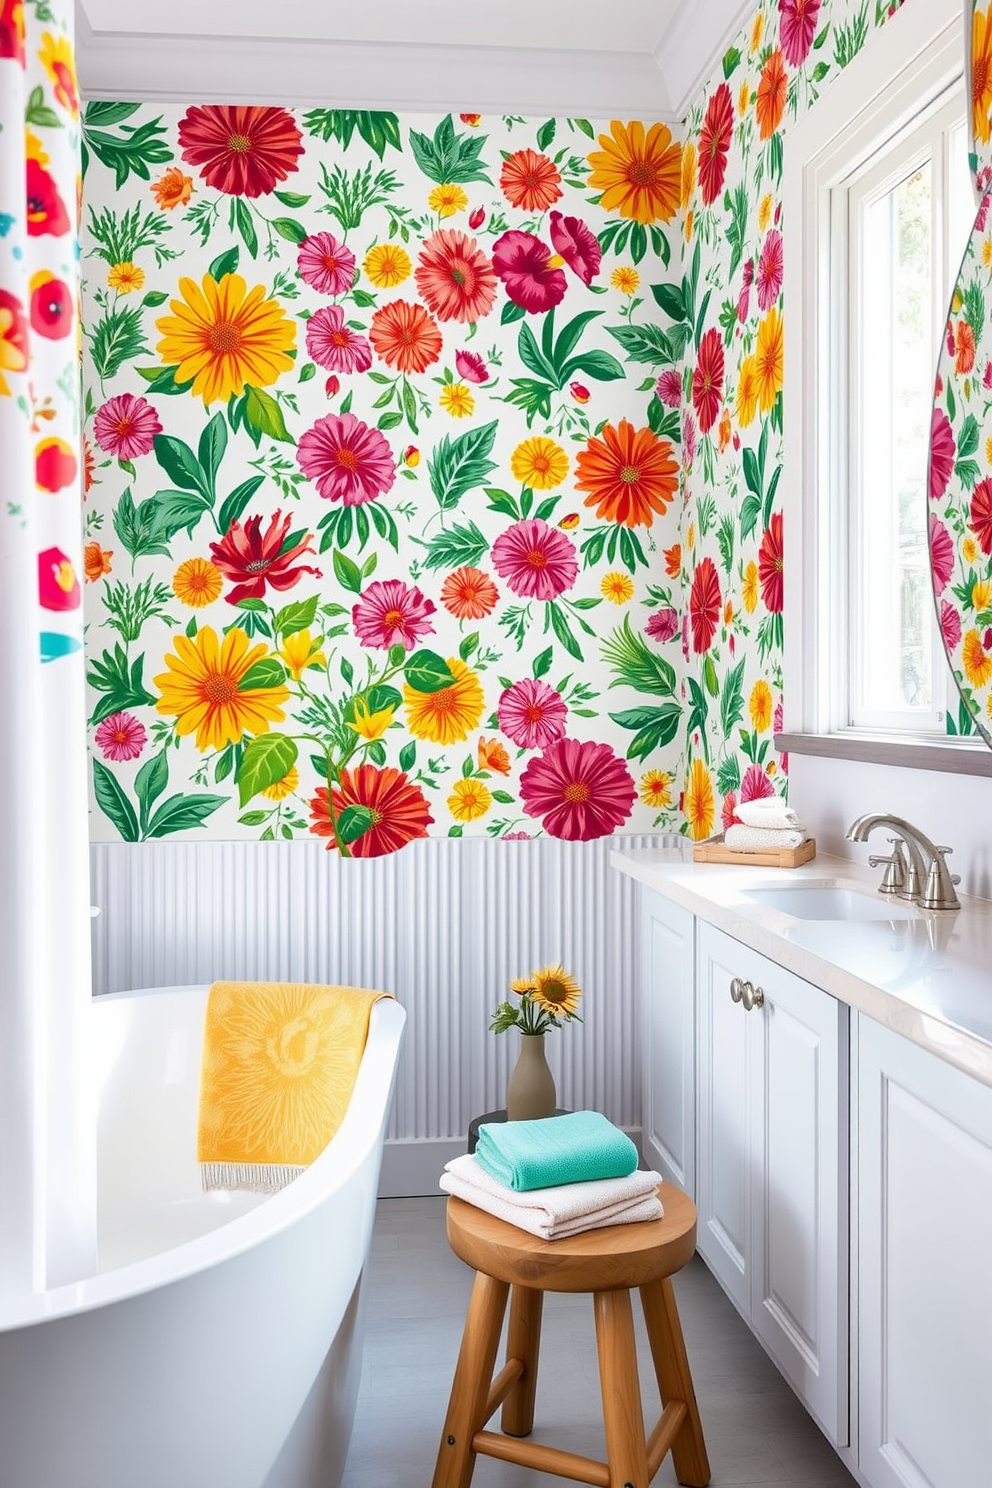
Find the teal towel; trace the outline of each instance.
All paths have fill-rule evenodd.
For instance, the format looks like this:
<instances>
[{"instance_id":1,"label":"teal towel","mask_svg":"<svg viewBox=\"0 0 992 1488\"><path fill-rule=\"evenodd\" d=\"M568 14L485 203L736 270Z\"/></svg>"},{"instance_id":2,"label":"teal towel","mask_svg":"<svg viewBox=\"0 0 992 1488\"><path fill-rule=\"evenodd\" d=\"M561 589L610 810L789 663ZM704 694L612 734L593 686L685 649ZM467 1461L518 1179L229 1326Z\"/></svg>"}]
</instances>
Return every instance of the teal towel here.
<instances>
[{"instance_id":1,"label":"teal towel","mask_svg":"<svg viewBox=\"0 0 992 1488\"><path fill-rule=\"evenodd\" d=\"M475 1153L476 1161L493 1177L510 1189L524 1191L598 1179L626 1177L638 1167L638 1155L634 1143L599 1112L580 1111L556 1117L481 1124Z\"/></svg>"}]
</instances>

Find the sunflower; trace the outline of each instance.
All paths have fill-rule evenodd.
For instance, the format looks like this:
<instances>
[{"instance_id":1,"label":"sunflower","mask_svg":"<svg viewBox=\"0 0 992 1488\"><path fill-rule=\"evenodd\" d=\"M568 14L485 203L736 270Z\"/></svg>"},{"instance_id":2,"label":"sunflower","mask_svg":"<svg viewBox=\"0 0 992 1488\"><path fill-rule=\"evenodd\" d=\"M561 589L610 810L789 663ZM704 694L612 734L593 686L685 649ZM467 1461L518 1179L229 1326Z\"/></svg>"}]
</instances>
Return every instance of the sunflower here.
<instances>
[{"instance_id":1,"label":"sunflower","mask_svg":"<svg viewBox=\"0 0 992 1488\"><path fill-rule=\"evenodd\" d=\"M246 384L267 387L294 364L289 352L295 349L295 328L276 299L266 299L264 285L249 290L242 276L228 273L218 281L206 273L199 287L192 278L182 277L178 283L182 299L169 302L173 314L155 322L163 337L156 349L165 365L176 365L176 382L193 381L192 395L203 397L204 403L223 402L243 392Z\"/></svg>"},{"instance_id":2,"label":"sunflower","mask_svg":"<svg viewBox=\"0 0 992 1488\"><path fill-rule=\"evenodd\" d=\"M577 457L576 488L586 493L585 506L595 506L597 517L629 527L653 525L655 516L665 512L677 488L679 467L672 457L671 442L659 438L648 428L636 429L624 418L616 428L608 422L602 430L602 438L593 435Z\"/></svg>"},{"instance_id":3,"label":"sunflower","mask_svg":"<svg viewBox=\"0 0 992 1488\"><path fill-rule=\"evenodd\" d=\"M537 490L552 490L562 485L568 473L568 458L563 448L553 440L542 436L534 436L517 445L512 454L510 463L512 475L525 486Z\"/></svg>"},{"instance_id":4,"label":"sunflower","mask_svg":"<svg viewBox=\"0 0 992 1488\"><path fill-rule=\"evenodd\" d=\"M168 671L153 679L162 692L155 708L161 713L175 715L177 733L182 737L196 731L196 746L201 752L209 748L219 750L240 740L246 731L257 735L268 731L270 723L284 721L282 706L290 697L285 685L241 690L241 682L249 671L265 654L265 644L251 646L246 632L236 627L227 632L221 643L212 627L206 626L192 639L180 634L174 638L175 655L167 654L164 661Z\"/></svg>"},{"instance_id":5,"label":"sunflower","mask_svg":"<svg viewBox=\"0 0 992 1488\"><path fill-rule=\"evenodd\" d=\"M691 839L698 841L707 838L712 832L715 808L712 782L709 770L700 758L693 760L686 783L684 802L684 808Z\"/></svg>"},{"instance_id":6,"label":"sunflower","mask_svg":"<svg viewBox=\"0 0 992 1488\"><path fill-rule=\"evenodd\" d=\"M619 212L620 216L645 224L658 220L669 221L674 217L679 204L681 189L681 151L666 125L656 122L646 133L643 123L635 120L626 125L614 119L611 124L611 135L599 135L600 150L589 153L588 160L592 170L588 180L589 187L602 193L600 204L605 210Z\"/></svg>"},{"instance_id":7,"label":"sunflower","mask_svg":"<svg viewBox=\"0 0 992 1488\"><path fill-rule=\"evenodd\" d=\"M383 243L375 246L369 250L363 262L364 273L377 288L386 289L395 287L406 280L412 271L412 262L406 251L399 245L392 243Z\"/></svg>"},{"instance_id":8,"label":"sunflower","mask_svg":"<svg viewBox=\"0 0 992 1488\"><path fill-rule=\"evenodd\" d=\"M403 690L409 730L417 738L444 745L462 742L479 724L485 705L484 693L477 675L459 658L449 658L447 664L454 680L448 687L432 693L422 692L405 683Z\"/></svg>"},{"instance_id":9,"label":"sunflower","mask_svg":"<svg viewBox=\"0 0 992 1488\"><path fill-rule=\"evenodd\" d=\"M770 412L782 388L784 352L784 322L777 308L773 307L764 317L758 326L757 343L754 359L759 403L762 412Z\"/></svg>"},{"instance_id":10,"label":"sunflower","mask_svg":"<svg viewBox=\"0 0 992 1488\"><path fill-rule=\"evenodd\" d=\"M209 560L199 557L194 557L183 562L178 566L173 577L172 587L180 602L192 608L202 608L215 601L221 593L223 582L220 570Z\"/></svg>"},{"instance_id":11,"label":"sunflower","mask_svg":"<svg viewBox=\"0 0 992 1488\"><path fill-rule=\"evenodd\" d=\"M560 964L546 966L532 974L529 996L532 1002L540 1009L554 1016L576 1017L582 991L575 980Z\"/></svg>"},{"instance_id":12,"label":"sunflower","mask_svg":"<svg viewBox=\"0 0 992 1488\"><path fill-rule=\"evenodd\" d=\"M492 793L482 781L472 778L461 778L454 785L452 794L447 798L447 805L452 815L458 822L466 823L478 820L488 812L492 804Z\"/></svg>"}]
</instances>

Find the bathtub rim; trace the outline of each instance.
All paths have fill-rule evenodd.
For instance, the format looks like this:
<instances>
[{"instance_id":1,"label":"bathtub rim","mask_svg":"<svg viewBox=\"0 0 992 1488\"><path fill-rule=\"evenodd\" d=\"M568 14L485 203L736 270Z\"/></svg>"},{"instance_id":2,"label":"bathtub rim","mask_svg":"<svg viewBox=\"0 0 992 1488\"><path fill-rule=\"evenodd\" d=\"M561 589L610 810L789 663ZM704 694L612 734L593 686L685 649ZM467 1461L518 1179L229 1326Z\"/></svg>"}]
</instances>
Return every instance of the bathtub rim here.
<instances>
[{"instance_id":1,"label":"bathtub rim","mask_svg":"<svg viewBox=\"0 0 992 1488\"><path fill-rule=\"evenodd\" d=\"M98 1309L168 1286L217 1266L261 1244L304 1219L356 1175L378 1146L381 1151L406 1017L405 1009L391 996L382 997L372 1006L367 1042L345 1118L330 1144L299 1178L249 1212L237 1216L204 1235L120 1267L53 1288L20 1296L0 1297L0 1334ZM98 1017L100 1005L119 1004L123 1001L210 990L207 983L106 993L92 999L92 1009Z\"/></svg>"}]
</instances>

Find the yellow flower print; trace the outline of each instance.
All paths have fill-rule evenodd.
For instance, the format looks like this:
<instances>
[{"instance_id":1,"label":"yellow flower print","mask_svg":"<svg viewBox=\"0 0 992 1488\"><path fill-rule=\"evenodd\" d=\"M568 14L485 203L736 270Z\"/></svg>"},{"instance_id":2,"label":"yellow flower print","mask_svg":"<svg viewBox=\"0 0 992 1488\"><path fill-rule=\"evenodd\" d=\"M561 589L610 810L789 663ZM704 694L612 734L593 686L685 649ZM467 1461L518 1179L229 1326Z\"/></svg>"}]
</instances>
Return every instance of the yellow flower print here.
<instances>
[{"instance_id":1,"label":"yellow flower print","mask_svg":"<svg viewBox=\"0 0 992 1488\"><path fill-rule=\"evenodd\" d=\"M750 46L749 50L751 55L755 54L761 45L764 31L764 15L760 8L754 18L751 31Z\"/></svg>"},{"instance_id":2,"label":"yellow flower print","mask_svg":"<svg viewBox=\"0 0 992 1488\"><path fill-rule=\"evenodd\" d=\"M448 808L457 821L465 823L478 820L488 812L492 804L492 794L483 781L471 778L463 778L456 782L451 795L447 800Z\"/></svg>"},{"instance_id":3,"label":"yellow flower print","mask_svg":"<svg viewBox=\"0 0 992 1488\"><path fill-rule=\"evenodd\" d=\"M782 388L784 356L784 321L777 308L773 306L759 323L756 350L754 355L756 384L761 411L767 413L771 411Z\"/></svg>"},{"instance_id":4,"label":"yellow flower print","mask_svg":"<svg viewBox=\"0 0 992 1488\"><path fill-rule=\"evenodd\" d=\"M212 562L201 557L196 557L180 563L173 576L172 587L180 602L194 609L202 608L214 602L221 593L223 581L220 571Z\"/></svg>"},{"instance_id":5,"label":"yellow flower print","mask_svg":"<svg viewBox=\"0 0 992 1488\"><path fill-rule=\"evenodd\" d=\"M442 217L449 217L468 208L468 197L460 186L450 183L442 183L431 192L428 198L428 206Z\"/></svg>"},{"instance_id":6,"label":"yellow flower print","mask_svg":"<svg viewBox=\"0 0 992 1488\"><path fill-rule=\"evenodd\" d=\"M535 490L552 490L562 485L568 473L569 463L565 450L555 441L543 436L535 436L520 443L513 451L510 463L512 473L523 485Z\"/></svg>"},{"instance_id":7,"label":"yellow flower print","mask_svg":"<svg viewBox=\"0 0 992 1488\"><path fill-rule=\"evenodd\" d=\"M977 542L972 536L966 536L962 544L962 554L965 561L970 564L975 562L979 551ZM989 453L988 446L992 445L992 438L987 443L987 463L992 465L992 453Z\"/></svg>"},{"instance_id":8,"label":"yellow flower print","mask_svg":"<svg viewBox=\"0 0 992 1488\"><path fill-rule=\"evenodd\" d=\"M773 707L772 693L766 681L759 678L756 682L751 692L748 707L753 726L758 733L764 732L771 723Z\"/></svg>"},{"instance_id":9,"label":"yellow flower print","mask_svg":"<svg viewBox=\"0 0 992 1488\"><path fill-rule=\"evenodd\" d=\"M412 264L409 256L400 245L392 243L383 243L370 249L363 262L364 273L377 288L386 289L395 287L405 281L412 271Z\"/></svg>"},{"instance_id":10,"label":"yellow flower print","mask_svg":"<svg viewBox=\"0 0 992 1488\"><path fill-rule=\"evenodd\" d=\"M124 261L113 264L108 272L107 280L108 286L122 294L126 294L142 288L145 282L145 273L143 269L129 261Z\"/></svg>"},{"instance_id":11,"label":"yellow flower print","mask_svg":"<svg viewBox=\"0 0 992 1488\"><path fill-rule=\"evenodd\" d=\"M714 820L714 796L711 775L704 762L697 757L692 763L686 782L684 801L684 808L691 838L697 841L705 839L711 834Z\"/></svg>"},{"instance_id":12,"label":"yellow flower print","mask_svg":"<svg viewBox=\"0 0 992 1488\"><path fill-rule=\"evenodd\" d=\"M278 654L285 663L294 681L300 681L304 670L312 667L325 668L327 664L326 656L320 649L322 637L312 638L309 629L304 629L283 637L283 642Z\"/></svg>"},{"instance_id":13,"label":"yellow flower print","mask_svg":"<svg viewBox=\"0 0 992 1488\"><path fill-rule=\"evenodd\" d=\"M347 725L364 739L371 741L381 738L392 724L395 709L388 707L370 714L365 699L360 697L355 699L354 708L355 719Z\"/></svg>"},{"instance_id":14,"label":"yellow flower print","mask_svg":"<svg viewBox=\"0 0 992 1488\"><path fill-rule=\"evenodd\" d=\"M263 796L274 801L281 801L290 795L297 789L300 777L298 768L294 765L284 777L258 792Z\"/></svg>"},{"instance_id":15,"label":"yellow flower print","mask_svg":"<svg viewBox=\"0 0 992 1488\"><path fill-rule=\"evenodd\" d=\"M752 561L747 564L744 571L742 585L742 601L745 609L748 614L754 613L758 602L759 586L759 572L756 564Z\"/></svg>"},{"instance_id":16,"label":"yellow flower print","mask_svg":"<svg viewBox=\"0 0 992 1488\"><path fill-rule=\"evenodd\" d=\"M439 406L455 418L462 418L472 414L475 407L475 400L469 388L463 383L447 383L442 389L438 400Z\"/></svg>"},{"instance_id":17,"label":"yellow flower print","mask_svg":"<svg viewBox=\"0 0 992 1488\"><path fill-rule=\"evenodd\" d=\"M267 732L271 723L285 721L282 706L290 697L285 685L241 690L242 679L267 652L264 643L252 646L245 631L236 626L219 639L212 627L206 626L192 639L180 634L174 637L175 654L165 654L166 671L153 679L162 694L155 707L160 713L176 716L176 732L183 737L195 731L197 750L223 749L228 743L238 743L246 731L256 735Z\"/></svg>"},{"instance_id":18,"label":"yellow flower print","mask_svg":"<svg viewBox=\"0 0 992 1488\"><path fill-rule=\"evenodd\" d=\"M428 694L404 683L403 694L409 730L416 738L443 745L462 742L479 725L485 706L485 696L478 676L460 658L447 658L447 664L454 680L448 688Z\"/></svg>"},{"instance_id":19,"label":"yellow flower print","mask_svg":"<svg viewBox=\"0 0 992 1488\"><path fill-rule=\"evenodd\" d=\"M751 93L749 84L745 81L740 88L737 107L739 116L743 117L747 111L751 98Z\"/></svg>"},{"instance_id":20,"label":"yellow flower print","mask_svg":"<svg viewBox=\"0 0 992 1488\"><path fill-rule=\"evenodd\" d=\"M992 677L992 659L983 646L981 637L977 629L971 629L965 634L962 644L962 662L967 679L972 686L979 689L984 688Z\"/></svg>"},{"instance_id":21,"label":"yellow flower print","mask_svg":"<svg viewBox=\"0 0 992 1488\"><path fill-rule=\"evenodd\" d=\"M41 140L29 127L25 132L25 156L27 160L32 160L42 167L47 168L50 162L50 158Z\"/></svg>"},{"instance_id":22,"label":"yellow flower print","mask_svg":"<svg viewBox=\"0 0 992 1488\"><path fill-rule=\"evenodd\" d=\"M601 592L606 599L619 606L627 603L632 599L634 592L634 583L629 574L615 571L606 574L601 583Z\"/></svg>"},{"instance_id":23,"label":"yellow flower print","mask_svg":"<svg viewBox=\"0 0 992 1488\"><path fill-rule=\"evenodd\" d=\"M618 266L611 275L611 285L625 295L633 295L639 286L640 276L636 270L628 266Z\"/></svg>"},{"instance_id":24,"label":"yellow flower print","mask_svg":"<svg viewBox=\"0 0 992 1488\"><path fill-rule=\"evenodd\" d=\"M759 394L759 383L755 356L745 357L741 365L736 396L736 409L737 421L741 428L747 427L753 420L757 410Z\"/></svg>"},{"instance_id":25,"label":"yellow flower print","mask_svg":"<svg viewBox=\"0 0 992 1488\"><path fill-rule=\"evenodd\" d=\"M72 46L67 36L56 36L44 31L38 56L53 85L53 89L56 100L74 119L78 117L79 100Z\"/></svg>"},{"instance_id":26,"label":"yellow flower print","mask_svg":"<svg viewBox=\"0 0 992 1488\"><path fill-rule=\"evenodd\" d=\"M767 192L761 199L759 206L758 217L758 221L759 231L763 233L767 230L771 222L774 204L772 194Z\"/></svg>"},{"instance_id":27,"label":"yellow flower print","mask_svg":"<svg viewBox=\"0 0 992 1488\"><path fill-rule=\"evenodd\" d=\"M971 596L973 606L977 612L982 612L992 607L992 582L986 579L977 581L973 586Z\"/></svg>"},{"instance_id":28,"label":"yellow flower print","mask_svg":"<svg viewBox=\"0 0 992 1488\"><path fill-rule=\"evenodd\" d=\"M671 790L672 776L666 771L655 769L647 772L642 776L639 786L640 799L647 805L655 809L662 809L671 805Z\"/></svg>"},{"instance_id":29,"label":"yellow flower print","mask_svg":"<svg viewBox=\"0 0 992 1488\"><path fill-rule=\"evenodd\" d=\"M695 144L690 140L683 146L681 166L681 205L683 210L687 209L696 184L696 176L697 156Z\"/></svg>"}]
</instances>

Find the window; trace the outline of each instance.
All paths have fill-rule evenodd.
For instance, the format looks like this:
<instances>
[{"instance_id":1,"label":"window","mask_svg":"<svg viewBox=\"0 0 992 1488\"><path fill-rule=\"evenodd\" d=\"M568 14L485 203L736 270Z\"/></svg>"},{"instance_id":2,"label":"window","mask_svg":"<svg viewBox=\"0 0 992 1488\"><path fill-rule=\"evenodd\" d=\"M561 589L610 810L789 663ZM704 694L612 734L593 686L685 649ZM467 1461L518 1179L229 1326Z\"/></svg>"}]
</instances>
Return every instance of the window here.
<instances>
[{"instance_id":1,"label":"window","mask_svg":"<svg viewBox=\"0 0 992 1488\"><path fill-rule=\"evenodd\" d=\"M788 133L783 176L786 317L783 497L785 508L785 726L789 749L845 757L894 761L893 738L935 768L967 768L946 762L950 746L974 750L972 742L946 739L961 728L958 700L936 626L928 564L926 478L934 375L950 294L976 212L967 157L964 31L959 0L929 0L903 7L878 31Z\"/></svg>"},{"instance_id":2,"label":"window","mask_svg":"<svg viewBox=\"0 0 992 1488\"><path fill-rule=\"evenodd\" d=\"M833 188L830 215L834 265L844 270L831 276L828 335L839 338L846 409L835 406L837 453L830 503L846 510L846 558L850 600L845 707L837 725L872 730L945 731L946 685L957 702L934 613L928 560L926 481L934 373L947 307L975 212L968 161L962 90L958 84L877 149L858 169Z\"/></svg>"}]
</instances>

